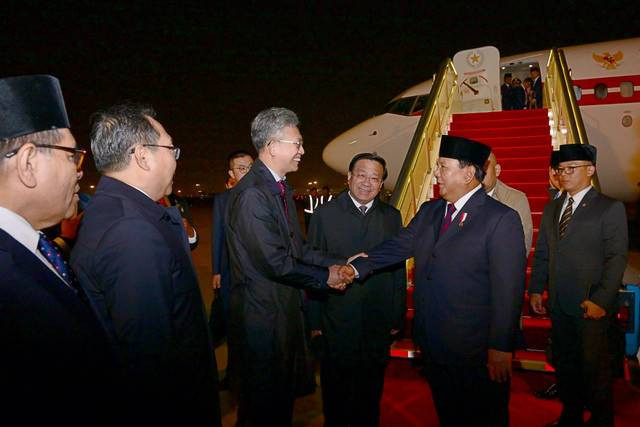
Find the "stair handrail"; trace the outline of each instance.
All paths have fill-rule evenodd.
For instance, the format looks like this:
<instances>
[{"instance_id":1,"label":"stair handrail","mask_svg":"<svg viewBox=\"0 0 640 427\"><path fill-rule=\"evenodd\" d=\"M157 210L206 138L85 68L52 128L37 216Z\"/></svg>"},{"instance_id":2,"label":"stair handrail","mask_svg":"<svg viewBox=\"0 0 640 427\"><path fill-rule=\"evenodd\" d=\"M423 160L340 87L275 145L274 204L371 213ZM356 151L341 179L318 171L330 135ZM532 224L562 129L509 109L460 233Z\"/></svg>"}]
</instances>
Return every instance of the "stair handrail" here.
<instances>
[{"instance_id":1,"label":"stair handrail","mask_svg":"<svg viewBox=\"0 0 640 427\"><path fill-rule=\"evenodd\" d=\"M390 203L400 211L405 225L411 220L422 202L433 196L432 181L437 159L441 135L446 132L450 121L455 96L459 96L457 88L457 73L451 59L448 58L442 62L434 79L427 102L414 134L397 181Z\"/></svg>"},{"instance_id":2,"label":"stair handrail","mask_svg":"<svg viewBox=\"0 0 640 427\"><path fill-rule=\"evenodd\" d=\"M547 75L544 90L545 104L551 109L553 122L550 123L554 148L561 144L575 143L580 144L589 144L588 136L583 122L565 55L563 49L552 48L547 65ZM600 192L600 186L597 174L593 174L592 185Z\"/></svg>"}]
</instances>

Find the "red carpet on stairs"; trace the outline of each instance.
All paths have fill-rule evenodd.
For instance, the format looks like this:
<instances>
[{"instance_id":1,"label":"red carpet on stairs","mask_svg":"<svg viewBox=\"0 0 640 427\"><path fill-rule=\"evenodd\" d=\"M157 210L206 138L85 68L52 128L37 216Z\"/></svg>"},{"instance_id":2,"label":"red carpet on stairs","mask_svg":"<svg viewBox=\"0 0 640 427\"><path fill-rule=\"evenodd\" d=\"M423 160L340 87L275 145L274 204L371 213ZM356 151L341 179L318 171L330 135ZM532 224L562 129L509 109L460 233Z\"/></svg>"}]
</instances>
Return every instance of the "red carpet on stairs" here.
<instances>
[{"instance_id":1,"label":"red carpet on stairs","mask_svg":"<svg viewBox=\"0 0 640 427\"><path fill-rule=\"evenodd\" d=\"M502 169L499 179L508 185L522 191L527 195L532 213L534 231L533 242L535 243L544 205L549 201L548 190L548 172L550 153L552 149L548 115L548 109L539 109L535 110L518 110L486 113L454 114L448 135L467 137L485 143L491 147ZM523 330L526 348L543 350L546 345L550 323L548 319L529 318L528 304L526 300L522 311L526 315L523 321ZM530 274L530 267L527 272L527 282ZM529 268L531 264L531 253L529 259Z\"/></svg>"}]
</instances>

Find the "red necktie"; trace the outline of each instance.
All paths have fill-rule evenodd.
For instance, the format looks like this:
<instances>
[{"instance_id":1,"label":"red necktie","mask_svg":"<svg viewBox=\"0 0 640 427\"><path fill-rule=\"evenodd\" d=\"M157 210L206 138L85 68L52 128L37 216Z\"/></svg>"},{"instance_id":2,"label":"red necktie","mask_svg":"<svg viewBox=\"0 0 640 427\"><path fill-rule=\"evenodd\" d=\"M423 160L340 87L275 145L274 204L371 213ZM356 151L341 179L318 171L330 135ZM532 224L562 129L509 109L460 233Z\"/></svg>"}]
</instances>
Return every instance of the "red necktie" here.
<instances>
[{"instance_id":1,"label":"red necktie","mask_svg":"<svg viewBox=\"0 0 640 427\"><path fill-rule=\"evenodd\" d=\"M282 180L277 182L278 185L280 189L280 197L282 201L284 208L285 215L287 222L289 221L288 206L286 198L286 192L285 187L284 180Z\"/></svg>"},{"instance_id":2,"label":"red necktie","mask_svg":"<svg viewBox=\"0 0 640 427\"><path fill-rule=\"evenodd\" d=\"M447 211L442 224L440 231L440 235L444 234L449 227L452 221L452 216L456 209L455 205L453 203L449 203L447 206Z\"/></svg>"}]
</instances>

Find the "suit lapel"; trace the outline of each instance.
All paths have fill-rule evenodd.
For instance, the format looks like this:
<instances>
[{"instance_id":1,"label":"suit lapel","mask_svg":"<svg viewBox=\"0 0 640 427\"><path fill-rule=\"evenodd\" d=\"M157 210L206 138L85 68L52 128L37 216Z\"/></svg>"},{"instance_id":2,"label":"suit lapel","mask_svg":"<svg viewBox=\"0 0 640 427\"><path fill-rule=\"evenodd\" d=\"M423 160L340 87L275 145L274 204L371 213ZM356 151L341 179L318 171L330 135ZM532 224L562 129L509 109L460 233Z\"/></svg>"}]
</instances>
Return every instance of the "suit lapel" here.
<instances>
[{"instance_id":1,"label":"suit lapel","mask_svg":"<svg viewBox=\"0 0 640 427\"><path fill-rule=\"evenodd\" d=\"M556 203L555 207L553 211L553 221L552 225L553 229L553 235L556 242L559 240L559 221L563 204L566 197L566 192L562 192L564 193L559 198L554 200L550 203Z\"/></svg>"},{"instance_id":2,"label":"suit lapel","mask_svg":"<svg viewBox=\"0 0 640 427\"><path fill-rule=\"evenodd\" d=\"M486 194L482 188L479 188L465 204L458 213L447 230L439 238L436 244L436 246L448 241L458 234L461 233L465 225L474 220L477 215L475 215L484 204L488 196Z\"/></svg>"},{"instance_id":3,"label":"suit lapel","mask_svg":"<svg viewBox=\"0 0 640 427\"><path fill-rule=\"evenodd\" d=\"M593 204L594 199L598 196L598 192L592 187L585 195L578 206L574 206L574 212L571 219L568 224L566 230L565 237L572 232L575 226L573 225L576 220L580 220L586 213L587 209Z\"/></svg>"}]
</instances>

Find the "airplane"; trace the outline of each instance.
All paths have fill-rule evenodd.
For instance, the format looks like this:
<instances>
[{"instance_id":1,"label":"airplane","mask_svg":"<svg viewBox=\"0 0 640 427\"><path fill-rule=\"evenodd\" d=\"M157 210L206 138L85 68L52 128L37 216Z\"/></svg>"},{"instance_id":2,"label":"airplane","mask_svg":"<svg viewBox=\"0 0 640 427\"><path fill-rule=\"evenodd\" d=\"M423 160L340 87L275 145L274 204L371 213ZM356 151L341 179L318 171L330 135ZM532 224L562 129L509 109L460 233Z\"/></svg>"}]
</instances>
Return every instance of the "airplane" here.
<instances>
[{"instance_id":1,"label":"airplane","mask_svg":"<svg viewBox=\"0 0 640 427\"><path fill-rule=\"evenodd\" d=\"M562 48L569 69L575 96L590 145L598 147L598 178L601 190L604 194L630 204L637 203L640 197L640 37ZM328 166L342 174L347 174L349 159L360 152L375 152L387 160L388 176L385 182L386 190L393 191L418 124L425 108L436 75L433 79L424 81L402 92L388 103L383 112L359 124L336 137L323 150L323 160ZM550 49L496 58L497 70L493 70L496 84L501 83L506 72L524 81L534 66L539 67L542 81L547 79L547 65ZM479 90L485 90L485 105L476 104L484 111L501 111L497 85L491 88L467 85L467 89L463 88L467 81L460 72L457 79L462 81L459 90L478 95ZM640 253L630 254L624 283L640 283ZM628 334L631 349L637 350L638 333ZM392 348L392 354L401 357L414 357L403 349L395 354ZM457 53L465 53L467 60L475 56L474 49ZM492 91L497 93L497 102L490 101ZM555 137L550 139L557 150L558 141ZM465 113L463 107L453 113ZM549 112L550 126L553 114ZM535 210L542 211L541 204ZM537 212L538 222L541 212Z\"/></svg>"},{"instance_id":2,"label":"airplane","mask_svg":"<svg viewBox=\"0 0 640 427\"><path fill-rule=\"evenodd\" d=\"M602 191L609 196L625 202L637 202L640 194L640 37L562 48L569 66L577 99L590 143L598 148L598 174ZM389 172L385 187L389 192L393 190L414 133L430 92L433 79L429 79L402 92L388 103L383 112L359 124L336 137L323 150L323 160L327 165L338 172L347 175L348 160L357 153L375 151L387 161ZM539 66L543 83L546 78L546 63L549 56L549 49L500 58L500 82L505 72L510 72L521 80L529 76L529 69L535 65Z\"/></svg>"}]
</instances>

